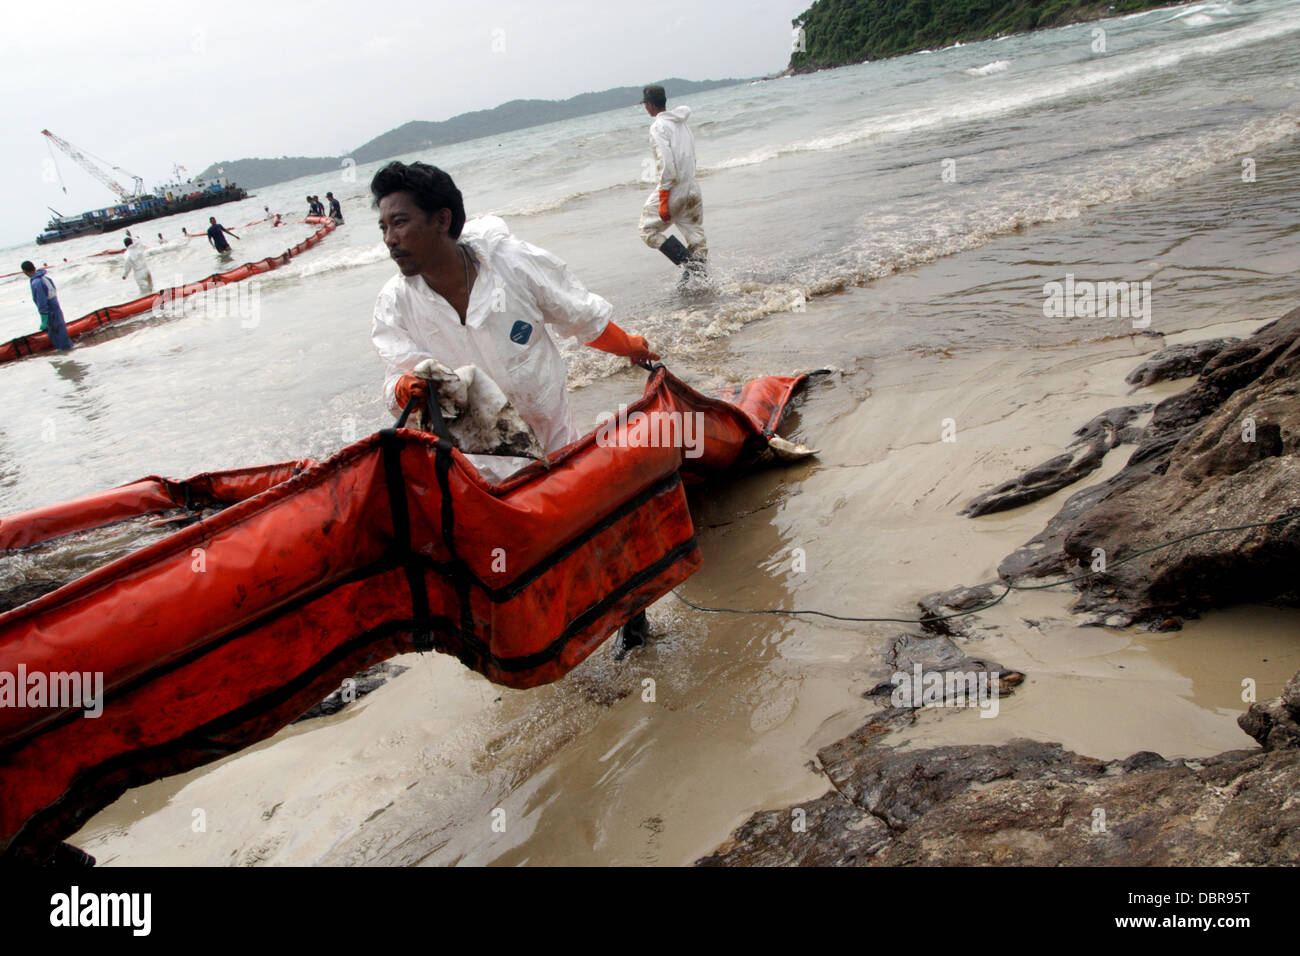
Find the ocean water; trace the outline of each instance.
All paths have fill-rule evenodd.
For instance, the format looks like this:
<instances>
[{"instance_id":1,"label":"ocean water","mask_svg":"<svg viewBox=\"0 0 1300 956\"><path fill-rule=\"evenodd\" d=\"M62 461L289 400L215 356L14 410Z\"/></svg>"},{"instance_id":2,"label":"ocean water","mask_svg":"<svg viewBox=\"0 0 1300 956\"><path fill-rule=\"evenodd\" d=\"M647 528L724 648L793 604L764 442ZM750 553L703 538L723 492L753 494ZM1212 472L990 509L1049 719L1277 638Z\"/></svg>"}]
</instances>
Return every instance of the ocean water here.
<instances>
[{"instance_id":1,"label":"ocean water","mask_svg":"<svg viewBox=\"0 0 1300 956\"><path fill-rule=\"evenodd\" d=\"M1261 0L1191 5L691 96L715 288L681 295L666 259L642 245L634 227L646 191L647 117L639 106L407 156L443 165L462 188L469 214L500 214L518 236L561 255L588 286L610 299L622 326L648 336L671 369L701 387L826 365L837 369L798 403L789 433L822 451L815 463L745 477L701 503L698 525L706 563L685 587L694 600L734 607L815 607L839 613L908 616L927 592L989 579L1000 558L1038 531L1069 492L978 522L955 516L965 499L1059 452L1076 427L1103 409L1170 393L1128 397L1122 376L1162 341L1241 333L1294 307L1300 242L1300 4ZM692 614L667 598L650 610L656 642L619 667L601 651L555 686L505 692L440 655L404 656L412 671L336 717L288 728L271 742L206 769L133 791L87 826L81 842L105 862L686 863L715 846L751 811L823 793L826 782L803 769L820 747L859 725L884 652L901 628ZM264 207L299 216L307 192L340 196L347 223L289 265L247 284L245 297L168 318L143 317L60 355L0 366L0 515L153 474L172 476L328 453L392 421L379 398L382 369L367 337L375 294L392 273L365 192L374 163L271 187L215 213L242 238L225 264L200 239L149 250L156 280L192 279L285 249L313 227L256 223ZM1103 758L1149 749L1177 757L1247 745L1233 722L1242 673L1271 688L1297 669L1293 616L1246 609L1189 626L1190 643L1074 627L1064 595L1048 594L1004 607L1003 633L980 652L1031 676L997 719L921 725L917 739L951 741L964 732L1039 736ZM8 259L50 260L69 316L135 297L114 258L89 255L122 243L113 235L7 250ZM1066 280L1150 283L1149 327L1137 331L1129 318L1045 315L1044 286ZM620 360L565 342L576 413L585 422L640 393L644 375ZM0 278L0 337L36 327L24 281ZM139 234L201 232L206 213L148 224ZM194 806L223 821L207 835L188 831ZM488 815L504 806L510 832L488 838ZM959 441L939 443L940 421L959 421ZM809 573L790 572L790 548L806 551ZM645 678L658 682L656 707L641 698Z\"/></svg>"},{"instance_id":2,"label":"ocean water","mask_svg":"<svg viewBox=\"0 0 1300 956\"><path fill-rule=\"evenodd\" d=\"M679 297L668 262L642 245L634 227L647 182L646 115L638 106L402 157L435 162L453 174L472 214L500 214L518 235L565 258L583 282L615 303L618 322L650 338L670 365L718 349L734 331L751 321L802 322L801 302L990 242L1030 226L1080 217L1097 208L1153 198L1178 210L1206 177L1240 178L1240 161L1254 157L1256 182L1238 188L1240 213L1265 233L1294 230L1295 137L1300 125L1300 4L1260 0L1172 9L710 92L681 101L692 105L716 291ZM257 224L265 204L288 218L306 213L304 195L332 190L343 201L346 225L287 267L260 278L237 304L195 303L183 318L139 320L85 343L67 357L42 356L0 369L0 512L14 511L156 472L174 475L335 450L349 437L387 424L378 396L380 369L366 334L373 298L392 270L367 203L372 164L265 188L245 202L141 225L135 233L153 242L147 257L157 283L187 281L283 250L310 233L311 226ZM3 260L49 262L69 317L135 297L134 281L120 281L121 256L90 257L121 245L121 232L53 245L7 249ZM35 329L35 316L22 275L0 279L0 337ZM568 342L572 386L581 387L616 372L621 362ZM995 313L955 330L945 344L1013 342L1018 333ZM239 234L232 262L221 262L204 239L180 240L181 226L200 236L212 211ZM1260 279L1250 289L1256 301L1280 300L1290 293L1285 280ZM1224 225L1189 222L1189 242ZM1097 278L1134 281L1153 278L1145 272Z\"/></svg>"}]
</instances>

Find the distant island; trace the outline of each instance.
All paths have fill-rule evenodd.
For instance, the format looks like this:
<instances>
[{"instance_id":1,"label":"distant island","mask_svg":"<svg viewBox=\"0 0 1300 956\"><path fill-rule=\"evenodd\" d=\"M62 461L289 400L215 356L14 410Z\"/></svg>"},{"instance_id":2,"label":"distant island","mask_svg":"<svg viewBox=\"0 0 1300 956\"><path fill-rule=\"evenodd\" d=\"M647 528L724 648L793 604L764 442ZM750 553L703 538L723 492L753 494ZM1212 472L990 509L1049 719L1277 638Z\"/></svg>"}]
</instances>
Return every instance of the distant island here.
<instances>
[{"instance_id":1,"label":"distant island","mask_svg":"<svg viewBox=\"0 0 1300 956\"><path fill-rule=\"evenodd\" d=\"M1059 26L1154 8L1180 5L1178 0L1001 0L818 0L791 23L795 30L795 46L787 72L802 73L950 46L957 42L972 42L1009 34Z\"/></svg>"},{"instance_id":2,"label":"distant island","mask_svg":"<svg viewBox=\"0 0 1300 956\"><path fill-rule=\"evenodd\" d=\"M636 104L641 97L642 87L613 88L598 92L585 93L563 100L513 100L492 109L464 113L443 121L411 121L374 138L345 156L315 157L246 158L213 163L199 174L199 178L225 178L249 190L305 176L337 171L346 159L362 164L416 151L514 131ZM696 81L670 78L658 81L670 98L743 83L743 79Z\"/></svg>"}]
</instances>

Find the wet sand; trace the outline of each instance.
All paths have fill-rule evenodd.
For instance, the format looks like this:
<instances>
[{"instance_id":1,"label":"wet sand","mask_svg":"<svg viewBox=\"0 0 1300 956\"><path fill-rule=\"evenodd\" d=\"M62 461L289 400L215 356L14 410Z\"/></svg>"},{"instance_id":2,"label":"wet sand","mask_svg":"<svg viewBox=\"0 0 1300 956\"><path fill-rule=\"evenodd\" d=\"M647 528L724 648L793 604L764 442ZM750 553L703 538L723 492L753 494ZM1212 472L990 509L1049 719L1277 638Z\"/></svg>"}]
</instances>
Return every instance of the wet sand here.
<instances>
[{"instance_id":1,"label":"wet sand","mask_svg":"<svg viewBox=\"0 0 1300 956\"><path fill-rule=\"evenodd\" d=\"M499 689L438 654L398 658L412 669L336 716L287 728L270 741L206 768L133 791L71 839L108 864L687 864L714 848L753 811L818 796L827 785L810 767L817 750L859 726L877 706L859 695L889 675L883 656L906 625L700 613L667 596L650 610L654 643L617 665L604 647L561 682L528 692ZM1044 327L1040 286L1079 262L1114 260L1106 223L1093 220L1039 229L809 303L803 313L769 316L684 358L664 356L674 370L698 385L831 366L797 404L785 434L821 451L816 461L758 472L698 495L696 514L705 565L681 590L695 603L736 608L813 608L854 616L916 617L916 599L936 590L991 580L1000 559L1032 536L1082 483L1027 507L974 520L956 515L970 497L1059 452L1082 423L1116 405L1158 401L1187 383L1164 383L1132 394L1122 378L1163 340L1133 333L1126 320L1080 320L1075 328ZM916 746L1034 736L1104 759L1147 749L1189 758L1252 745L1235 724L1244 677L1267 698L1300 666L1296 613L1264 608L1226 609L1166 635L1079 627L1069 612L1072 590L1013 594L980 618L995 633L965 649L1026 673L1027 680L990 720L973 711L929 711L889 743ZM1250 331L1284 312L1281 301L1249 301L1242 283L1203 284L1204 269L1168 279L1153 329L1186 341ZM640 391L643 373L626 372L576 392L574 407L583 422ZM1120 446L1087 481L1103 480L1121 467L1132 447ZM1149 254L1142 249L1129 262L1095 274L1133 275ZM1170 237L1154 227L1142 241L1167 248ZM940 440L946 418L955 426L956 441ZM197 809L205 811L206 831L194 829ZM807 570L794 569L799 548Z\"/></svg>"}]
</instances>

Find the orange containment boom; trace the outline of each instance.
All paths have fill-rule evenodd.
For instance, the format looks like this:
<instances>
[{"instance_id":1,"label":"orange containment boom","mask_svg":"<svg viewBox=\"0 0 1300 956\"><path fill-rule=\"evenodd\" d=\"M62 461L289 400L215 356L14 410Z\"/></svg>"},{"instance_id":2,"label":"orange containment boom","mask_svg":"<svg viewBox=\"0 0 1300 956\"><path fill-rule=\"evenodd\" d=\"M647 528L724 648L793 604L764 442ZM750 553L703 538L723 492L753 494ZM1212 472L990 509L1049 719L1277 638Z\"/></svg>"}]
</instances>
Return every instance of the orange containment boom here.
<instances>
[{"instance_id":1,"label":"orange containment boom","mask_svg":"<svg viewBox=\"0 0 1300 956\"><path fill-rule=\"evenodd\" d=\"M320 225L318 231L279 256L243 264L232 269L183 286L156 292L122 304L104 308L66 323L69 336L75 340L112 323L164 307L171 302L224 285L228 285L277 268L288 263L292 258L315 245L337 226L330 218L312 217L304 222ZM38 331L11 340L0 345L0 364L17 361L28 356L54 350L47 333Z\"/></svg>"},{"instance_id":2,"label":"orange containment boom","mask_svg":"<svg viewBox=\"0 0 1300 956\"><path fill-rule=\"evenodd\" d=\"M274 734L366 666L411 650L438 650L505 686L527 688L562 678L624 622L694 573L701 561L681 477L718 474L750 461L763 449L804 376L761 378L729 394L738 404L700 395L659 366L617 426L594 431L545 464L536 462L499 485L488 485L465 457L431 435L406 428L385 430L345 448L325 462L298 461L174 481L150 478L63 504L0 519L0 551L19 548L135 515L224 504L225 509L0 615L0 809L0 858L36 860L129 788L221 758ZM70 688L73 674L86 689L81 700L53 698L52 690ZM700 441L683 445L681 426L688 414ZM33 699L32 679L43 680L49 696ZM87 698L102 679L98 702Z\"/></svg>"}]
</instances>

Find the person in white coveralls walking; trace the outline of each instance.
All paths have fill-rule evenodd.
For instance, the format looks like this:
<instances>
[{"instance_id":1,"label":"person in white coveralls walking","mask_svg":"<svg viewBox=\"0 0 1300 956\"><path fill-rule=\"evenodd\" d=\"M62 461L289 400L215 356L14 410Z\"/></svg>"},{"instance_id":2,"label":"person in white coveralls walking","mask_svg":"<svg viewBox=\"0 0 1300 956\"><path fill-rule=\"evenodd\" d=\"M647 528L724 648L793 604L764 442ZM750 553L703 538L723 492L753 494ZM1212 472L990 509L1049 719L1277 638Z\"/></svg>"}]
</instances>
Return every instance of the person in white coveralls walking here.
<instances>
[{"instance_id":1,"label":"person in white coveralls walking","mask_svg":"<svg viewBox=\"0 0 1300 956\"><path fill-rule=\"evenodd\" d=\"M651 85L644 88L642 104L653 119L649 135L658 175L657 189L648 196L639 221L640 235L649 247L658 249L676 265L684 265L683 282L693 275L703 275L708 243L703 228L702 196L697 182L694 137L688 123L691 111L689 106L666 109L666 94L662 86ZM674 224L686 244L667 232Z\"/></svg>"},{"instance_id":2,"label":"person in white coveralls walking","mask_svg":"<svg viewBox=\"0 0 1300 956\"><path fill-rule=\"evenodd\" d=\"M153 280L145 260L143 249L139 246L134 244L132 238L124 238L124 244L126 248L124 257L126 266L122 277L124 281L133 270L139 290L142 295L148 294L153 291Z\"/></svg>"}]
</instances>

